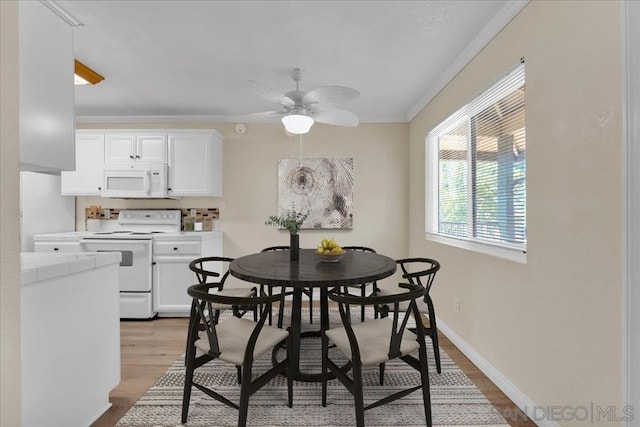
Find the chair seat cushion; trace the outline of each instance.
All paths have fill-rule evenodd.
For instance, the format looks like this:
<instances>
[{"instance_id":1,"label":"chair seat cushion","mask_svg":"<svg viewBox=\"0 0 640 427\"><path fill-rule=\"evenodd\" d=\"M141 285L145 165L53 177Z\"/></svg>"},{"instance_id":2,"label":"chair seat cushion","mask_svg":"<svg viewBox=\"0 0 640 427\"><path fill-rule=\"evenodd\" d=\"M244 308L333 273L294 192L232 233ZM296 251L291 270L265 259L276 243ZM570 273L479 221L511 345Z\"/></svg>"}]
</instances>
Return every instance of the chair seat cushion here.
<instances>
[{"instance_id":1,"label":"chair seat cushion","mask_svg":"<svg viewBox=\"0 0 640 427\"><path fill-rule=\"evenodd\" d=\"M403 293L409 291L405 289L399 287L396 289L380 288L376 295L381 296L385 296L398 294ZM425 299L419 298L421 299L416 299L416 305L419 311L424 314L428 314L429 310L428 311L428 306L424 300ZM399 311L406 311L409 305L409 301L403 301L399 303Z\"/></svg>"},{"instance_id":2,"label":"chair seat cushion","mask_svg":"<svg viewBox=\"0 0 640 427\"><path fill-rule=\"evenodd\" d=\"M389 360L389 350L391 331L393 324L393 320L387 316L387 318L368 320L362 323L353 324L352 327L358 343L362 365L370 365L383 363ZM326 331L326 334L329 338L350 360L352 359L350 343L344 327L331 329ZM405 355L413 352L419 348L416 335L412 332L405 329L400 347L401 355Z\"/></svg>"},{"instance_id":3,"label":"chair seat cushion","mask_svg":"<svg viewBox=\"0 0 640 427\"><path fill-rule=\"evenodd\" d=\"M216 295L234 297L246 297L246 298L255 296L255 291L251 288L228 288L215 292ZM223 310L231 309L231 306L227 304L212 303L212 309Z\"/></svg>"},{"instance_id":4,"label":"chair seat cushion","mask_svg":"<svg viewBox=\"0 0 640 427\"><path fill-rule=\"evenodd\" d=\"M253 331L256 326L256 322L242 318L232 317L219 323L216 327L216 331L220 353L219 359L238 365L242 365L248 341ZM278 343L287 338L288 334L286 330L264 325L257 340L254 350L253 357L255 359L274 347ZM210 348L206 330L199 333L199 339L195 341L194 345L204 353L208 353Z\"/></svg>"}]
</instances>

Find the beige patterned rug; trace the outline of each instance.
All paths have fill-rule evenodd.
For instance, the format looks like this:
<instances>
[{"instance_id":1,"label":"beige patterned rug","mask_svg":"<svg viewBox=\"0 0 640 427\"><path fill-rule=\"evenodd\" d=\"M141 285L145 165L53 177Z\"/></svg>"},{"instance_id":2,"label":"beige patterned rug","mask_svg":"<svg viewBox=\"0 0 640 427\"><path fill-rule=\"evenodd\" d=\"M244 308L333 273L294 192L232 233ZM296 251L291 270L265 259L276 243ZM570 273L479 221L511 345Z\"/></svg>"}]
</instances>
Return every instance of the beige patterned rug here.
<instances>
[{"instance_id":1,"label":"beige patterned rug","mask_svg":"<svg viewBox=\"0 0 640 427\"><path fill-rule=\"evenodd\" d=\"M286 378L277 377L250 398L248 417L248 426L352 426L356 424L352 396L338 380L329 381L327 407L321 407L321 383L294 382L294 408L287 408ZM508 426L507 422L441 348L442 374L437 374L430 343L428 344L433 423L438 426ZM180 356L163 375L119 421L117 427L171 427L180 426L184 373L184 359ZM365 412L365 425L370 426L414 426L425 425L425 420L421 392L417 391L402 399ZM386 366L384 387L379 385L377 366L365 371L365 405L407 385L419 383L419 374L402 362L393 361ZM237 426L237 410L227 407L193 388L187 426ZM234 402L239 402L239 388L236 382L236 368L224 362L214 361L196 371L200 383L214 385L216 390ZM307 372L320 372L320 338L307 338L302 341L301 369ZM265 372L271 364L270 354L254 362L254 372ZM338 325L339 316L335 308L330 313L331 325ZM308 311L302 313L303 329L317 329L317 324L305 327L304 323L308 316Z\"/></svg>"}]
</instances>

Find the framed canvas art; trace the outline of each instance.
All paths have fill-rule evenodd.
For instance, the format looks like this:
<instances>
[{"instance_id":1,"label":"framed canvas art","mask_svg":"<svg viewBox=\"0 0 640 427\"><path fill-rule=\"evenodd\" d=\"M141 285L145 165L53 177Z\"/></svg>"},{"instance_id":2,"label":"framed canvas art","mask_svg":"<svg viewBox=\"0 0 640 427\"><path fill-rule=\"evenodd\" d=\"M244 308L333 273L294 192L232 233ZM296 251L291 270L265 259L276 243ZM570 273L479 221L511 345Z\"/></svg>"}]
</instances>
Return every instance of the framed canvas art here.
<instances>
[{"instance_id":1,"label":"framed canvas art","mask_svg":"<svg viewBox=\"0 0 640 427\"><path fill-rule=\"evenodd\" d=\"M308 212L308 216L302 225L301 229L352 229L353 225L353 158L286 158L278 160L278 215L284 215L292 208L300 212Z\"/></svg>"}]
</instances>

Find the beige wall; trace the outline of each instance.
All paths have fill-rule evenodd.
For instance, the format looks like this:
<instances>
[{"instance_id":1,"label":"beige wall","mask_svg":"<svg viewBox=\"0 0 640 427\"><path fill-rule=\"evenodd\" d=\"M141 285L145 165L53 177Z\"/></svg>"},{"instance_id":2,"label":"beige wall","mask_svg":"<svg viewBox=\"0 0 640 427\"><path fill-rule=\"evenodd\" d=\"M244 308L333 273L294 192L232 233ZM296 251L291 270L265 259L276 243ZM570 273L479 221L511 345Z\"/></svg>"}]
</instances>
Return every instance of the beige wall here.
<instances>
[{"instance_id":1,"label":"beige wall","mask_svg":"<svg viewBox=\"0 0 640 427\"><path fill-rule=\"evenodd\" d=\"M224 251L227 256L235 257L257 251L266 246L288 244L288 233L264 224L268 216L276 214L277 190L277 159L290 156L298 158L300 151L300 138L296 136L288 137L281 124L248 124L246 133L242 135L235 133L233 124L208 123L192 124L163 123L159 124L109 124L109 128L214 128L224 135L224 181L222 198L184 198L178 201L160 200L127 200L78 197L77 202L77 229L84 229L84 208L95 203L105 207L152 208L179 207L220 207L220 227L224 234ZM301 247L315 248L322 237L333 237L341 245L361 245L370 246L396 259L407 254L408 206L408 124L362 124L356 128L337 127L315 124L310 133L302 136L302 157L352 157L354 161L354 224L352 230L303 230L300 239ZM79 124L78 128L106 129L104 124Z\"/></svg>"},{"instance_id":2,"label":"beige wall","mask_svg":"<svg viewBox=\"0 0 640 427\"><path fill-rule=\"evenodd\" d=\"M0 1L0 174L0 309L0 397L0 426L20 426L20 391L20 320L19 213L19 147L18 82L18 11L17 2Z\"/></svg>"},{"instance_id":3,"label":"beige wall","mask_svg":"<svg viewBox=\"0 0 640 427\"><path fill-rule=\"evenodd\" d=\"M410 255L428 255L441 260L443 267L433 290L439 317L525 395L538 405L617 405L620 413L622 383L621 290L622 277L621 110L620 4L615 1L532 1L489 45L482 50L410 124ZM516 64L522 56L526 58L527 194L528 263L520 264L424 240L424 136L428 130ZM460 298L460 314L453 311L455 297Z\"/></svg>"}]
</instances>

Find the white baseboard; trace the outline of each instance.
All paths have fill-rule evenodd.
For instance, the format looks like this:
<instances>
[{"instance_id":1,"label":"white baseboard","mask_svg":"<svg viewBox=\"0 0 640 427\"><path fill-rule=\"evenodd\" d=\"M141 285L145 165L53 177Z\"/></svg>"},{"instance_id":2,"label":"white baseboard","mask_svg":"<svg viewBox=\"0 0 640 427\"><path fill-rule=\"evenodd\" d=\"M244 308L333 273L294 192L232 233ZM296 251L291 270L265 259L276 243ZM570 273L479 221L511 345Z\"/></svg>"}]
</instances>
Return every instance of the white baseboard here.
<instances>
[{"instance_id":1,"label":"white baseboard","mask_svg":"<svg viewBox=\"0 0 640 427\"><path fill-rule=\"evenodd\" d=\"M438 330L444 334L465 356L473 362L484 375L488 378L519 408L540 427L555 427L560 426L555 421L547 419L539 419L547 417L540 417L540 413L535 410L540 407L529 398L519 389L513 384L509 380L463 339L443 322L440 318L437 318L437 324Z\"/></svg>"}]
</instances>

